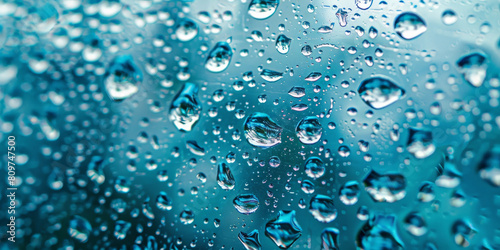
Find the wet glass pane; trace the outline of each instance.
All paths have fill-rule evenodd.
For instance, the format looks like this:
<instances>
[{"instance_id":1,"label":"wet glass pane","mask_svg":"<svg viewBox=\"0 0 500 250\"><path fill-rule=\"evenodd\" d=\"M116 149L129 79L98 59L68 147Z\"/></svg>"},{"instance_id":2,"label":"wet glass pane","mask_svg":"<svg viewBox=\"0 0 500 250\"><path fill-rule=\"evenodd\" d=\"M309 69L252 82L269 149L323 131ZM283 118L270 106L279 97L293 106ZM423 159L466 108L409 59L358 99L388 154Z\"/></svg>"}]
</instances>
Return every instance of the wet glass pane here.
<instances>
[{"instance_id":1,"label":"wet glass pane","mask_svg":"<svg viewBox=\"0 0 500 250\"><path fill-rule=\"evenodd\" d=\"M273 0L170 1L164 0L0 0L0 140L2 145L0 213L2 237L0 249L352 249L375 250L402 249L500 249L500 3L496 0L470 1L383 1L361 0L323 1Z\"/></svg>"}]
</instances>

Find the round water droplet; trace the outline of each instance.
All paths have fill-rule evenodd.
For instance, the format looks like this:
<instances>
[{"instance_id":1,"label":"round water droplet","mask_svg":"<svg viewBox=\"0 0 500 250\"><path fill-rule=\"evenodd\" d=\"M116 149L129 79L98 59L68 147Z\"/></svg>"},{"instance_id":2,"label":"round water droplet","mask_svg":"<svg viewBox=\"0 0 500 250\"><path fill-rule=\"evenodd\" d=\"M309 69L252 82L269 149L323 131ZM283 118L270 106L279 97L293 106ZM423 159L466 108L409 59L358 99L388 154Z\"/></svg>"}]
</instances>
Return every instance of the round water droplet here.
<instances>
[{"instance_id":1,"label":"round water droplet","mask_svg":"<svg viewBox=\"0 0 500 250\"><path fill-rule=\"evenodd\" d=\"M218 42L210 52L205 63L205 68L209 70L210 72L217 73L224 71L229 65L232 57L232 52L231 48L228 43L224 42Z\"/></svg>"},{"instance_id":2,"label":"round water droplet","mask_svg":"<svg viewBox=\"0 0 500 250\"><path fill-rule=\"evenodd\" d=\"M316 157L312 157L308 158L305 163L305 171L307 175L308 176L315 179L323 176L325 172L325 167L323 162L320 158Z\"/></svg>"},{"instance_id":3,"label":"round water droplet","mask_svg":"<svg viewBox=\"0 0 500 250\"><path fill-rule=\"evenodd\" d=\"M320 222L327 223L328 223L334 220L337 216L337 210L334 205L333 200L333 199L327 196L318 194L313 197L310 202L310 206L309 211L313 216L314 218Z\"/></svg>"},{"instance_id":4,"label":"round water droplet","mask_svg":"<svg viewBox=\"0 0 500 250\"><path fill-rule=\"evenodd\" d=\"M426 23L424 21L421 17L413 13L406 12L399 15L395 20L394 24L394 28L397 34L403 39L408 40L414 39L423 34L427 29Z\"/></svg>"},{"instance_id":5,"label":"round water droplet","mask_svg":"<svg viewBox=\"0 0 500 250\"><path fill-rule=\"evenodd\" d=\"M321 139L322 131L322 127L320 123L318 118L313 116L309 116L304 118L297 124L296 131L297 136L302 143L307 144L312 144L316 143Z\"/></svg>"},{"instance_id":6,"label":"round water droplet","mask_svg":"<svg viewBox=\"0 0 500 250\"><path fill-rule=\"evenodd\" d=\"M274 14L279 4L279 0L252 0L250 3L248 10L249 15L256 19L260 19L260 20L268 18Z\"/></svg>"}]
</instances>

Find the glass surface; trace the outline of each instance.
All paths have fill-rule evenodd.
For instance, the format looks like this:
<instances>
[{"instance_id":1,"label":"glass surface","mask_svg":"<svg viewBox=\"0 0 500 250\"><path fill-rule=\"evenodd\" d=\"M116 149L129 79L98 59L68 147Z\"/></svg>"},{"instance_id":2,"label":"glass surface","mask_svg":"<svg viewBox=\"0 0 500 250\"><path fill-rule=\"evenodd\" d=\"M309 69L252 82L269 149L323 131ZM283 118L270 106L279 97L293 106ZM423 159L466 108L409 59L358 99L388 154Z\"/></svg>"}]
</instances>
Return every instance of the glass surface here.
<instances>
[{"instance_id":1,"label":"glass surface","mask_svg":"<svg viewBox=\"0 0 500 250\"><path fill-rule=\"evenodd\" d=\"M0 189L1 249L370 249L500 249L500 3L496 0L472 1L383 1L361 0L336 1L240 0L202 1L128 0L6 0L0 1L0 139L2 147Z\"/></svg>"}]
</instances>

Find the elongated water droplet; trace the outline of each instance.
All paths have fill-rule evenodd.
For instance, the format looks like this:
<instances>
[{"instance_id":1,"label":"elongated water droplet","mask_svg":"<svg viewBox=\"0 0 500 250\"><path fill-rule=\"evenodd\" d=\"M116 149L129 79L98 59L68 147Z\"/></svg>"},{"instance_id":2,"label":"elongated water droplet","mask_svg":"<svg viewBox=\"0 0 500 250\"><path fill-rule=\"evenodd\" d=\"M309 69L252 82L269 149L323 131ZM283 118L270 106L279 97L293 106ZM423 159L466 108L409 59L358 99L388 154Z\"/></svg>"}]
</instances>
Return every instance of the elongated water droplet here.
<instances>
[{"instance_id":1,"label":"elongated water droplet","mask_svg":"<svg viewBox=\"0 0 500 250\"><path fill-rule=\"evenodd\" d=\"M130 97L139 91L139 84L141 83L143 76L141 71L134 61L131 55L123 55L115 58L111 64L110 67L105 76L104 81L105 88L110 98L111 99L118 102Z\"/></svg>"},{"instance_id":2,"label":"elongated water droplet","mask_svg":"<svg viewBox=\"0 0 500 250\"><path fill-rule=\"evenodd\" d=\"M380 109L384 108L397 101L404 95L405 91L391 81L387 79L379 77L373 77L363 81L358 89L358 92L363 101L371 107L375 109Z\"/></svg>"},{"instance_id":3,"label":"elongated water droplet","mask_svg":"<svg viewBox=\"0 0 500 250\"><path fill-rule=\"evenodd\" d=\"M228 43L224 42L218 42L210 52L205 63L205 66L210 72L217 73L224 71L229 65L232 57L232 52L231 48Z\"/></svg>"},{"instance_id":4,"label":"elongated water droplet","mask_svg":"<svg viewBox=\"0 0 500 250\"><path fill-rule=\"evenodd\" d=\"M466 81L475 87L480 87L483 83L486 77L487 73L486 55L479 53L473 53L464 56L458 60L457 64L459 71L462 75Z\"/></svg>"},{"instance_id":5,"label":"elongated water droplet","mask_svg":"<svg viewBox=\"0 0 500 250\"><path fill-rule=\"evenodd\" d=\"M289 90L288 94L293 97L298 98L305 96L306 92L305 94L305 88L303 87L293 87Z\"/></svg>"},{"instance_id":6,"label":"elongated water droplet","mask_svg":"<svg viewBox=\"0 0 500 250\"><path fill-rule=\"evenodd\" d=\"M252 0L250 3L248 10L249 15L256 19L260 19L260 20L268 18L274 14L279 4L279 0Z\"/></svg>"},{"instance_id":7,"label":"elongated water droplet","mask_svg":"<svg viewBox=\"0 0 500 250\"><path fill-rule=\"evenodd\" d=\"M244 126L244 130L245 136L248 142L252 145L257 147L266 148L274 146L281 143L281 138L282 128L278 125L265 113L255 112L246 119Z\"/></svg>"},{"instance_id":8,"label":"elongated water droplet","mask_svg":"<svg viewBox=\"0 0 500 250\"><path fill-rule=\"evenodd\" d=\"M339 24L341 27L345 27L347 25L347 21L348 13L343 9L339 8L337 12L336 13L337 19L338 17Z\"/></svg>"},{"instance_id":9,"label":"elongated water droplet","mask_svg":"<svg viewBox=\"0 0 500 250\"><path fill-rule=\"evenodd\" d=\"M171 210L172 208L172 202L165 192L161 191L157 197L156 201L156 205L159 209L164 210Z\"/></svg>"},{"instance_id":10,"label":"elongated water droplet","mask_svg":"<svg viewBox=\"0 0 500 250\"><path fill-rule=\"evenodd\" d=\"M196 155L203 156L205 155L205 149L200 146L199 146L197 142L192 140L190 140L186 142L186 146L190 151L192 153Z\"/></svg>"},{"instance_id":11,"label":"elongated water droplet","mask_svg":"<svg viewBox=\"0 0 500 250\"><path fill-rule=\"evenodd\" d=\"M311 72L305 79L306 81L310 81L312 82L316 81L320 79L322 75L320 72Z\"/></svg>"},{"instance_id":12,"label":"elongated water droplet","mask_svg":"<svg viewBox=\"0 0 500 250\"><path fill-rule=\"evenodd\" d=\"M235 180L231 171L229 167L226 163L220 163L218 166L217 177L217 181L219 185L222 189L229 190L233 189L235 185Z\"/></svg>"},{"instance_id":13,"label":"elongated water droplet","mask_svg":"<svg viewBox=\"0 0 500 250\"><path fill-rule=\"evenodd\" d=\"M194 126L199 120L202 108L199 103L198 96L198 88L195 84L191 83L186 83L181 91L175 96L173 101L170 107L169 119L175 125L178 130L183 132L187 132L192 130Z\"/></svg>"},{"instance_id":14,"label":"elongated water droplet","mask_svg":"<svg viewBox=\"0 0 500 250\"><path fill-rule=\"evenodd\" d=\"M269 82L275 82L283 78L283 73L271 70L265 69L261 72L260 76L265 80Z\"/></svg>"},{"instance_id":15,"label":"elongated water droplet","mask_svg":"<svg viewBox=\"0 0 500 250\"><path fill-rule=\"evenodd\" d=\"M253 213L258 209L259 205L259 201L257 197L255 195L251 194L242 194L234 198L233 203L234 206L238 211L239 212L243 214L249 214Z\"/></svg>"},{"instance_id":16,"label":"elongated water droplet","mask_svg":"<svg viewBox=\"0 0 500 250\"><path fill-rule=\"evenodd\" d=\"M296 214L295 210L290 211L286 211L280 210L277 217L266 224L265 229L265 235L271 239L277 246L283 249L287 249L292 246L295 241L302 235L302 229L298 223L296 219Z\"/></svg>"},{"instance_id":17,"label":"elongated water droplet","mask_svg":"<svg viewBox=\"0 0 500 250\"><path fill-rule=\"evenodd\" d=\"M364 180L365 189L375 202L387 202L391 203L400 200L404 198L406 194L406 183L405 179L402 175L398 174L387 174L381 175L376 172L372 170L367 176Z\"/></svg>"},{"instance_id":18,"label":"elongated water droplet","mask_svg":"<svg viewBox=\"0 0 500 250\"><path fill-rule=\"evenodd\" d=\"M399 15L395 20L394 24L394 28L397 34L402 38L406 40L410 40L416 38L424 33L427 29L426 24L422 18L414 13L407 12Z\"/></svg>"},{"instance_id":19,"label":"elongated water droplet","mask_svg":"<svg viewBox=\"0 0 500 250\"><path fill-rule=\"evenodd\" d=\"M320 222L324 223L328 223L336 219L337 215L337 210L334 205L333 200L333 199L328 196L319 194L313 197L310 202L309 212L313 215L314 218Z\"/></svg>"}]
</instances>

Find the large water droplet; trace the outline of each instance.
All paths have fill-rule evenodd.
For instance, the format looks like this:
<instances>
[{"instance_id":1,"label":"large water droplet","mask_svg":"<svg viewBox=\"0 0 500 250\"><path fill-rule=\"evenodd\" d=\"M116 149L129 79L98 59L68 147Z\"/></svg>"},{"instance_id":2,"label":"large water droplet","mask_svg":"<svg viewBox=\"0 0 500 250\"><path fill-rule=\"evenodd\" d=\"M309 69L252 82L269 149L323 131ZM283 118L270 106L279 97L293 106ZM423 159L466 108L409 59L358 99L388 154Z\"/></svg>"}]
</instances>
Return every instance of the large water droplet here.
<instances>
[{"instance_id":1,"label":"large water droplet","mask_svg":"<svg viewBox=\"0 0 500 250\"><path fill-rule=\"evenodd\" d=\"M379 77L373 77L363 81L358 89L358 92L363 101L371 107L375 109L380 109L384 108L397 101L404 95L405 91L391 81L387 79Z\"/></svg>"},{"instance_id":2,"label":"large water droplet","mask_svg":"<svg viewBox=\"0 0 500 250\"><path fill-rule=\"evenodd\" d=\"M481 53L472 53L462 57L458 60L457 64L459 71L467 82L471 84L472 86L477 87L481 86L486 78L487 72L486 56Z\"/></svg>"},{"instance_id":3,"label":"large water droplet","mask_svg":"<svg viewBox=\"0 0 500 250\"><path fill-rule=\"evenodd\" d=\"M206 69L207 69L211 72L216 73L224 71L229 65L232 57L232 52L231 48L228 43L224 42L218 42L210 52L207 58L205 65Z\"/></svg>"},{"instance_id":4,"label":"large water droplet","mask_svg":"<svg viewBox=\"0 0 500 250\"><path fill-rule=\"evenodd\" d=\"M222 189L229 190L233 189L235 185L235 180L231 171L228 165L224 163L220 163L218 166L217 177L217 181L219 185Z\"/></svg>"},{"instance_id":5,"label":"large water droplet","mask_svg":"<svg viewBox=\"0 0 500 250\"><path fill-rule=\"evenodd\" d=\"M313 215L314 218L320 222L324 223L328 223L336 219L337 215L337 210L334 205L333 200L333 199L328 196L327 196L319 194L313 197L310 202L309 212Z\"/></svg>"},{"instance_id":6,"label":"large water droplet","mask_svg":"<svg viewBox=\"0 0 500 250\"><path fill-rule=\"evenodd\" d=\"M253 213L258 209L259 205L259 201L257 197L255 195L251 194L242 194L234 198L233 203L234 206L238 211L239 212L243 214L249 214Z\"/></svg>"},{"instance_id":7,"label":"large water droplet","mask_svg":"<svg viewBox=\"0 0 500 250\"><path fill-rule=\"evenodd\" d=\"M256 19L264 19L268 18L274 14L279 4L279 0L252 0L250 3L248 10L249 15Z\"/></svg>"},{"instance_id":8,"label":"large water droplet","mask_svg":"<svg viewBox=\"0 0 500 250\"><path fill-rule=\"evenodd\" d=\"M312 144L316 143L321 139L322 131L322 127L320 123L318 118L314 116L309 116L304 118L297 124L296 131L297 136L302 143L307 144Z\"/></svg>"},{"instance_id":9,"label":"large water droplet","mask_svg":"<svg viewBox=\"0 0 500 250\"><path fill-rule=\"evenodd\" d=\"M199 103L198 96L198 88L195 84L191 83L186 83L181 91L175 96L173 101L170 107L169 118L173 123L179 131L186 132L191 131L198 120L199 120L202 108Z\"/></svg>"},{"instance_id":10,"label":"large water droplet","mask_svg":"<svg viewBox=\"0 0 500 250\"><path fill-rule=\"evenodd\" d=\"M244 126L244 133L247 140L250 144L257 147L266 148L274 146L281 143L281 136L282 128L278 125L265 113L255 112L246 119Z\"/></svg>"},{"instance_id":11,"label":"large water droplet","mask_svg":"<svg viewBox=\"0 0 500 250\"><path fill-rule=\"evenodd\" d=\"M138 92L139 88L138 87L141 82L143 77L142 73L139 68L135 63L131 55L122 55L115 58L111 64L110 67L105 76L104 81L105 88L110 98L115 101L121 101L132 96L133 95Z\"/></svg>"},{"instance_id":12,"label":"large water droplet","mask_svg":"<svg viewBox=\"0 0 500 250\"><path fill-rule=\"evenodd\" d=\"M419 36L424 33L427 29L426 23L424 21L421 17L413 13L406 12L399 15L395 20L394 24L394 28L397 34L402 38L406 40L410 40L415 38Z\"/></svg>"},{"instance_id":13,"label":"large water droplet","mask_svg":"<svg viewBox=\"0 0 500 250\"><path fill-rule=\"evenodd\" d=\"M293 97L298 98L305 96L306 92L305 94L305 88L303 87L293 87L289 90L288 94Z\"/></svg>"},{"instance_id":14,"label":"large water droplet","mask_svg":"<svg viewBox=\"0 0 500 250\"><path fill-rule=\"evenodd\" d=\"M298 223L297 223L295 210L290 211L286 211L280 210L277 217L266 224L265 229L265 235L271 239L277 246L283 249L287 249L292 246L295 241L302 235L302 229Z\"/></svg>"},{"instance_id":15,"label":"large water droplet","mask_svg":"<svg viewBox=\"0 0 500 250\"><path fill-rule=\"evenodd\" d=\"M377 202L387 202L391 203L400 200L404 198L406 194L406 184L405 179L402 175L398 174L387 174L381 175L376 172L372 170L369 175L365 178L363 182L365 186L365 189L373 199Z\"/></svg>"},{"instance_id":16,"label":"large water droplet","mask_svg":"<svg viewBox=\"0 0 500 250\"><path fill-rule=\"evenodd\" d=\"M468 222L464 220L459 220L454 223L452 227L452 231L455 243L460 246L463 247L468 247L470 244L471 239L474 237L477 232L477 230Z\"/></svg>"}]
</instances>

